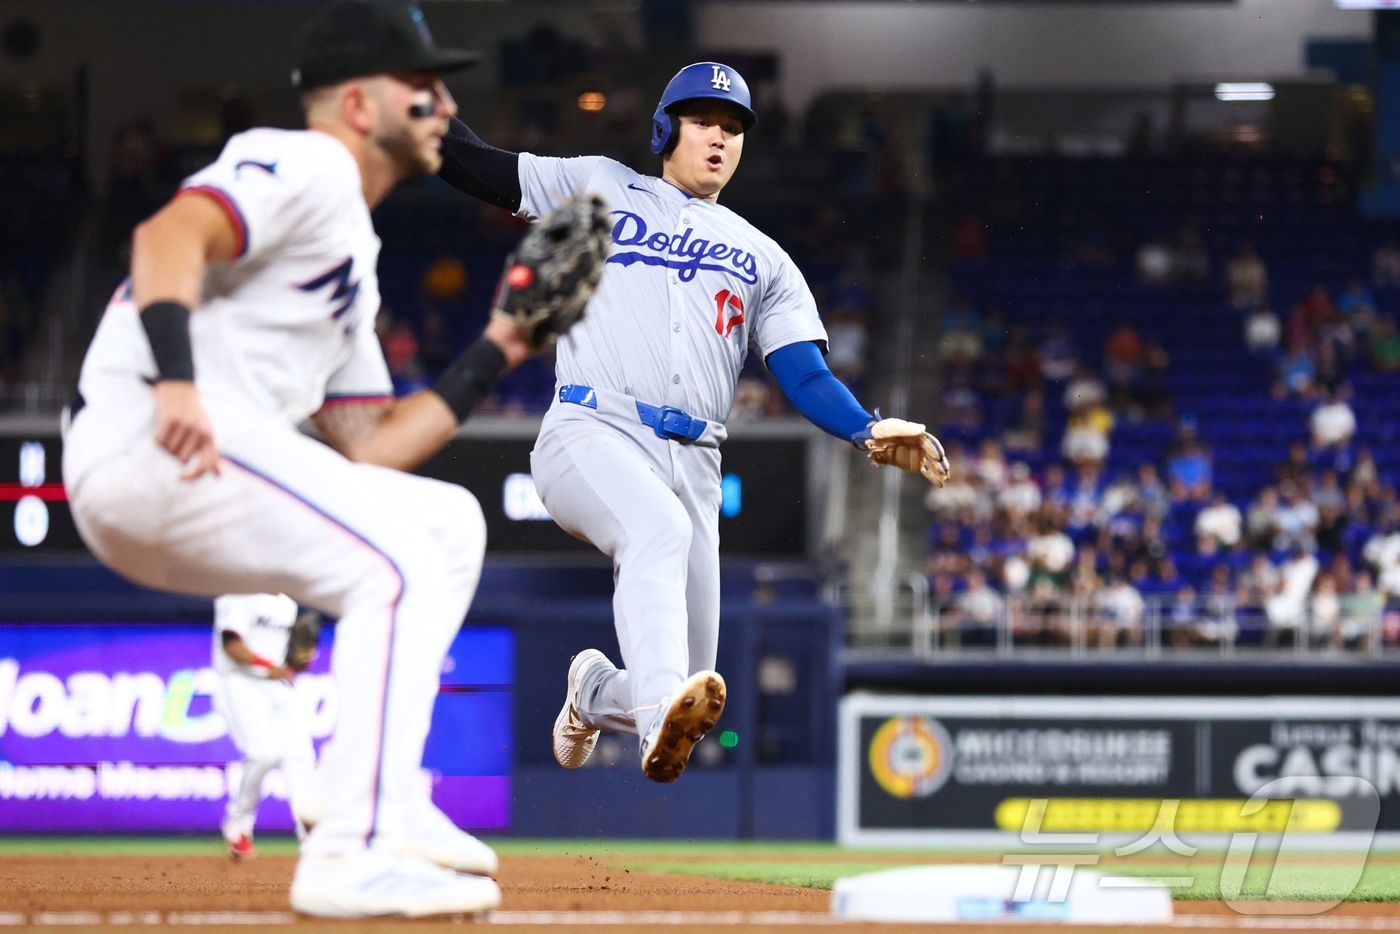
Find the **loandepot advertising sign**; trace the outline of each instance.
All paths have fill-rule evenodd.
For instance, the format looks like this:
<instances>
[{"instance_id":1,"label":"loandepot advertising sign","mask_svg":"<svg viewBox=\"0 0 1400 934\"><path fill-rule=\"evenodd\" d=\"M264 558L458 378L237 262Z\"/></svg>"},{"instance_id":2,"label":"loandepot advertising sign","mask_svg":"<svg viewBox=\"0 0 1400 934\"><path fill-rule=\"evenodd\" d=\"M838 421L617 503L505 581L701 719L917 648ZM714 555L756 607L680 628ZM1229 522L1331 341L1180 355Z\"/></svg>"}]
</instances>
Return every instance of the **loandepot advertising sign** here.
<instances>
[{"instance_id":1,"label":"loandepot advertising sign","mask_svg":"<svg viewBox=\"0 0 1400 934\"><path fill-rule=\"evenodd\" d=\"M209 667L212 638L209 625L60 624L0 624L0 827L12 832L198 830L216 828L227 798L241 780L240 757L211 701L220 677ZM509 826L513 633L502 627L465 628L458 636L445 667L424 763L436 802L462 825L480 828ZM331 633L327 631L318 662L295 682L317 746L334 731L337 711L334 686L328 672ZM292 826L281 776L275 771L265 781L259 828L290 830Z\"/></svg>"},{"instance_id":2,"label":"loandepot advertising sign","mask_svg":"<svg viewBox=\"0 0 1400 934\"><path fill-rule=\"evenodd\" d=\"M1400 702L1371 698L952 698L851 695L841 702L837 825L843 843L866 844L1025 838L1027 833L1096 834L1119 839L1164 831L1197 838L1244 833L1326 835L1338 832L1400 834Z\"/></svg>"}]
</instances>

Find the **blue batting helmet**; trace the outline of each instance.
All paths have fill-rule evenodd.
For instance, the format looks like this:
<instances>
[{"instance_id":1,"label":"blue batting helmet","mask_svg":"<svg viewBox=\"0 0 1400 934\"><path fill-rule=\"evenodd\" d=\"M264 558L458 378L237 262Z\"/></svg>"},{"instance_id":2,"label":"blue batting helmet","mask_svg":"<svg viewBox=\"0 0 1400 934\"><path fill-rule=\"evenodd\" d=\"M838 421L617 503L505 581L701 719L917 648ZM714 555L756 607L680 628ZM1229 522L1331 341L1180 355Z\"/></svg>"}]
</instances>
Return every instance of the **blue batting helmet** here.
<instances>
[{"instance_id":1,"label":"blue batting helmet","mask_svg":"<svg viewBox=\"0 0 1400 934\"><path fill-rule=\"evenodd\" d=\"M678 131L678 125L672 118L673 109L684 102L699 99L713 99L725 101L735 106L740 112L744 130L748 130L756 121L748 85L742 76L733 68L717 62L700 62L682 68L668 83L654 112L651 145L653 153L661 154L674 145Z\"/></svg>"}]
</instances>

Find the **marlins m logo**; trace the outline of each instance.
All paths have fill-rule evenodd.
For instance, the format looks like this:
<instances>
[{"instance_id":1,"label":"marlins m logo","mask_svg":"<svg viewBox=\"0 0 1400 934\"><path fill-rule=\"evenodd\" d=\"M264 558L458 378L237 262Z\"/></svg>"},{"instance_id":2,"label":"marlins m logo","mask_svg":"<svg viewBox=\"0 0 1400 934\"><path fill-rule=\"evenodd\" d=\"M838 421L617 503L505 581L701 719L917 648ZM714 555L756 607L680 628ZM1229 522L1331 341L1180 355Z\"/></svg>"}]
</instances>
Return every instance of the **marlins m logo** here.
<instances>
[{"instance_id":1,"label":"marlins m logo","mask_svg":"<svg viewBox=\"0 0 1400 934\"><path fill-rule=\"evenodd\" d=\"M329 294L329 303L338 306L333 309L331 317L337 320L351 308L357 298L361 282L357 279L352 281L353 257L346 257L342 262L316 277L306 282L298 284L297 288L305 292L316 292L330 285L334 285Z\"/></svg>"},{"instance_id":2,"label":"marlins m logo","mask_svg":"<svg viewBox=\"0 0 1400 934\"><path fill-rule=\"evenodd\" d=\"M714 89L721 90L725 92L729 92L731 88L731 80L726 71L720 65L713 65L711 83Z\"/></svg>"}]
</instances>

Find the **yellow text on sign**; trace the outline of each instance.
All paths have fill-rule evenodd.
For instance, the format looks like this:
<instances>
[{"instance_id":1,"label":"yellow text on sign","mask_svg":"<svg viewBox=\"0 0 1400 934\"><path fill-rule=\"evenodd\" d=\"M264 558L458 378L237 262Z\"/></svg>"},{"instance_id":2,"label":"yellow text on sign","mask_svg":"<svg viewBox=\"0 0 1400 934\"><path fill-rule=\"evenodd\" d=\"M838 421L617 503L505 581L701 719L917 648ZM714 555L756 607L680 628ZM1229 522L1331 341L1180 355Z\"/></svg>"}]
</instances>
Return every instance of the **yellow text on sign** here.
<instances>
[{"instance_id":1,"label":"yellow text on sign","mask_svg":"<svg viewBox=\"0 0 1400 934\"><path fill-rule=\"evenodd\" d=\"M995 813L997 828L1017 832L1028 828L1043 832L1089 832L1146 833L1158 827L1165 807L1176 809L1170 828L1178 832L1217 833L1253 832L1264 833L1324 833L1336 830L1341 820L1341 809L1335 801L1319 799L1277 799L1252 803L1244 799L1061 798L1037 799L1013 798L1000 802Z\"/></svg>"}]
</instances>

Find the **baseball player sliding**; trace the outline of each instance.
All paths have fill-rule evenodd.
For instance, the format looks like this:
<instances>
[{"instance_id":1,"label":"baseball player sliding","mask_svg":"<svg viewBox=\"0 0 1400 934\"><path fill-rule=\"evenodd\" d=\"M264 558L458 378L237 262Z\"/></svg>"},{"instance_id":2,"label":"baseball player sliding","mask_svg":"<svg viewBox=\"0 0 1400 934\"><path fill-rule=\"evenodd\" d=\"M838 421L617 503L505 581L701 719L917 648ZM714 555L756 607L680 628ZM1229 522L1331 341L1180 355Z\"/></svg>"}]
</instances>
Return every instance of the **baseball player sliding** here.
<instances>
[{"instance_id":1,"label":"baseball player sliding","mask_svg":"<svg viewBox=\"0 0 1400 934\"><path fill-rule=\"evenodd\" d=\"M441 177L463 191L533 219L580 195L599 195L611 208L611 254L584 321L559 344L556 397L543 422L531 463L537 489L556 523L612 557L615 569L614 619L625 669L618 669L597 649L580 652L569 667L567 695L553 731L554 757L567 769L583 765L604 729L639 733L642 770L653 781L674 781L684 769L695 744L713 727L725 706L725 682L715 670L719 611L718 513L721 502L720 448L739 373L753 343L796 408L820 428L869 451L872 461L918 472L940 487L950 470L941 445L920 424L873 417L831 373L823 360L826 335L810 291L791 258L775 243L716 200L740 163L746 132L756 120L746 82L736 70L716 62L687 65L669 82L654 113L652 151L662 159L662 177L645 176L605 157L548 158L494 149L456 119L444 140Z\"/></svg>"},{"instance_id":2,"label":"baseball player sliding","mask_svg":"<svg viewBox=\"0 0 1400 934\"><path fill-rule=\"evenodd\" d=\"M275 767L280 766L294 815L304 813L316 760L305 711L291 684L299 666L289 657L288 644L299 613L295 602L282 594L225 595L216 599L212 664L221 677L213 703L228 725L230 737L244 757L239 789L229 800L220 829L235 861L254 858L253 832L264 778Z\"/></svg>"},{"instance_id":3,"label":"baseball player sliding","mask_svg":"<svg viewBox=\"0 0 1400 934\"><path fill-rule=\"evenodd\" d=\"M339 0L313 18L299 41L296 83L309 127L301 132L258 128L232 137L216 162L187 179L178 195L135 231L130 279L108 305L83 364L64 455L64 480L82 538L101 561L139 584L192 594L279 593L339 619L332 664L339 701L338 728L321 753L317 785L321 816L303 843L290 895L294 909L326 917L480 912L499 904L495 854L436 809L418 777L442 663L477 587L486 532L480 506L464 488L403 473L443 445L503 372L547 344L576 320L597 279L606 249L606 217L593 200L565 205L514 253L485 333L455 360L432 388L395 400L373 324L379 304L376 270L379 247L369 212L400 180L437 171L441 138L456 107L440 75L473 64L476 54L436 47L420 11L405 0ZM296 427L309 416L326 443L303 436Z\"/></svg>"}]
</instances>

